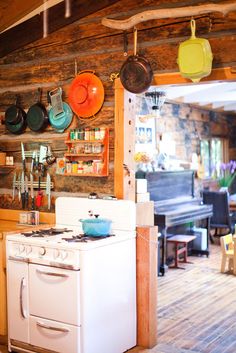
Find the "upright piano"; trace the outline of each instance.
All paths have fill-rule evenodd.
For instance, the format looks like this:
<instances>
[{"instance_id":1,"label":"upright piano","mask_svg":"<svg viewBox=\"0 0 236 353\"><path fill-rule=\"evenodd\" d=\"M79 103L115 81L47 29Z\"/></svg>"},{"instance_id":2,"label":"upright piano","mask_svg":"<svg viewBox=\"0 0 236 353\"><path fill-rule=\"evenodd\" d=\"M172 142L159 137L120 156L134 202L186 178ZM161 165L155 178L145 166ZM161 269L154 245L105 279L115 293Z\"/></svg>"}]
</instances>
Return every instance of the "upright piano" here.
<instances>
[{"instance_id":1,"label":"upright piano","mask_svg":"<svg viewBox=\"0 0 236 353\"><path fill-rule=\"evenodd\" d=\"M195 197L194 192L194 171L188 170L184 170L182 171L166 171L148 172L144 175L147 180L147 189L150 194L150 198L154 203L154 224L158 226L158 228L161 233L161 253L160 274L164 275L167 268L166 261L166 253L167 251L166 240L168 236L168 228L174 226L181 225L198 220L206 219L207 237L207 249L201 252L202 254L209 255L210 219L212 215L212 205L202 205L200 197Z\"/></svg>"}]
</instances>

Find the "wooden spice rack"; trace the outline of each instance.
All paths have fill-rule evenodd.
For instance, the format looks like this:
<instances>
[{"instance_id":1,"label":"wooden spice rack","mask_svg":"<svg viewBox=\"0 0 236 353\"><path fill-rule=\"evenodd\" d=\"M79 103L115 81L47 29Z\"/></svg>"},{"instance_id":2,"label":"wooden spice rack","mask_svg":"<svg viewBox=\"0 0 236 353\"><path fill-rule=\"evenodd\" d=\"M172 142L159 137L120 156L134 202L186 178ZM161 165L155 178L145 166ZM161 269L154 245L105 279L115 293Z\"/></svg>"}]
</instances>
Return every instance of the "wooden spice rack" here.
<instances>
[{"instance_id":1,"label":"wooden spice rack","mask_svg":"<svg viewBox=\"0 0 236 353\"><path fill-rule=\"evenodd\" d=\"M68 139L65 142L69 150L63 156L70 162L81 162L92 161L93 164L95 160L101 160L102 166L100 170L89 173L85 172L77 173L73 172L69 173L65 170L64 176L77 176L82 177L86 176L95 177L103 177L108 176L109 172L109 129L105 128L104 138L97 140L93 139L93 140L89 139L89 140L74 139L74 140L70 139L70 135L68 135ZM102 152L97 153L96 152L88 153L83 152L75 153L70 151L77 145L75 144L80 144L84 146L84 147L88 144L92 146L101 145Z\"/></svg>"}]
</instances>

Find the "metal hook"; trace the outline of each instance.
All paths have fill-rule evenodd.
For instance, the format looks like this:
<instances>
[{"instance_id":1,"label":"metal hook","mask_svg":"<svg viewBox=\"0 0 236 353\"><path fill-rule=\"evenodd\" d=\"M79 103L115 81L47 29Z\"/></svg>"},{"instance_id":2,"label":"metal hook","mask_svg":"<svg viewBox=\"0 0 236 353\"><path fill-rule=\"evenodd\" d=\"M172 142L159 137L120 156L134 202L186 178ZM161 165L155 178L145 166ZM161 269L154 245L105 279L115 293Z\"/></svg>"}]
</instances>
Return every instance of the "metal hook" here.
<instances>
[{"instance_id":1,"label":"metal hook","mask_svg":"<svg viewBox=\"0 0 236 353\"><path fill-rule=\"evenodd\" d=\"M46 38L48 34L48 11L46 3L46 0L44 0L43 5L43 38Z\"/></svg>"},{"instance_id":2,"label":"metal hook","mask_svg":"<svg viewBox=\"0 0 236 353\"><path fill-rule=\"evenodd\" d=\"M75 76L77 76L78 72L77 61L76 58L74 62Z\"/></svg>"},{"instance_id":3,"label":"metal hook","mask_svg":"<svg viewBox=\"0 0 236 353\"><path fill-rule=\"evenodd\" d=\"M71 1L69 0L65 0L65 18L69 18L71 15Z\"/></svg>"}]
</instances>

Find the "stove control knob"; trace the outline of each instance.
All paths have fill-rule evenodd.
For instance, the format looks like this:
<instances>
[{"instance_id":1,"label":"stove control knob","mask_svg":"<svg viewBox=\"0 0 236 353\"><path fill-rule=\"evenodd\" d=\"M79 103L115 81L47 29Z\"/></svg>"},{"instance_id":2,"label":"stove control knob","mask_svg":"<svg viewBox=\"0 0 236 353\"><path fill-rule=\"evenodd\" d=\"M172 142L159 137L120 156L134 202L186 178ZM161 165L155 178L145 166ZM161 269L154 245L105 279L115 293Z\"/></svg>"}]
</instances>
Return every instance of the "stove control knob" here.
<instances>
[{"instance_id":1,"label":"stove control knob","mask_svg":"<svg viewBox=\"0 0 236 353\"><path fill-rule=\"evenodd\" d=\"M46 250L44 247L40 247L38 253L39 251L39 255L43 256L44 254L45 256Z\"/></svg>"},{"instance_id":2,"label":"stove control knob","mask_svg":"<svg viewBox=\"0 0 236 353\"><path fill-rule=\"evenodd\" d=\"M19 252L20 254L24 252L25 250L25 246L22 244L20 244L19 247Z\"/></svg>"},{"instance_id":3,"label":"stove control knob","mask_svg":"<svg viewBox=\"0 0 236 353\"><path fill-rule=\"evenodd\" d=\"M64 250L62 250L61 253L61 259L64 260L65 260L68 255L68 253Z\"/></svg>"},{"instance_id":4,"label":"stove control knob","mask_svg":"<svg viewBox=\"0 0 236 353\"><path fill-rule=\"evenodd\" d=\"M27 255L31 253L32 251L32 247L31 246L27 246L26 249L26 253Z\"/></svg>"},{"instance_id":5,"label":"stove control knob","mask_svg":"<svg viewBox=\"0 0 236 353\"><path fill-rule=\"evenodd\" d=\"M55 249L53 254L55 259L59 257L60 255L60 251L57 249Z\"/></svg>"}]
</instances>

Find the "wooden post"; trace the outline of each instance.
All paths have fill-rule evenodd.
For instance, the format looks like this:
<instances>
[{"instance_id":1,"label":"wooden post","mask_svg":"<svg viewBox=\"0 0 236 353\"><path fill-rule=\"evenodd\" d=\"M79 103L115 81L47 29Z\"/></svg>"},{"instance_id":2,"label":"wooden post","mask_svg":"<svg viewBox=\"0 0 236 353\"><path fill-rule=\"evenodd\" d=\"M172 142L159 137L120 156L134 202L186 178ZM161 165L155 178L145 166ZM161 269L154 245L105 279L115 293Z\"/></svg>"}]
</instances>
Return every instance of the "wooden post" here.
<instances>
[{"instance_id":1,"label":"wooden post","mask_svg":"<svg viewBox=\"0 0 236 353\"><path fill-rule=\"evenodd\" d=\"M142 347L151 348L157 344L157 282L158 278L157 275L157 236L158 230L156 226L152 227L146 226L136 228L137 230L137 282L137 344Z\"/></svg>"}]
</instances>

